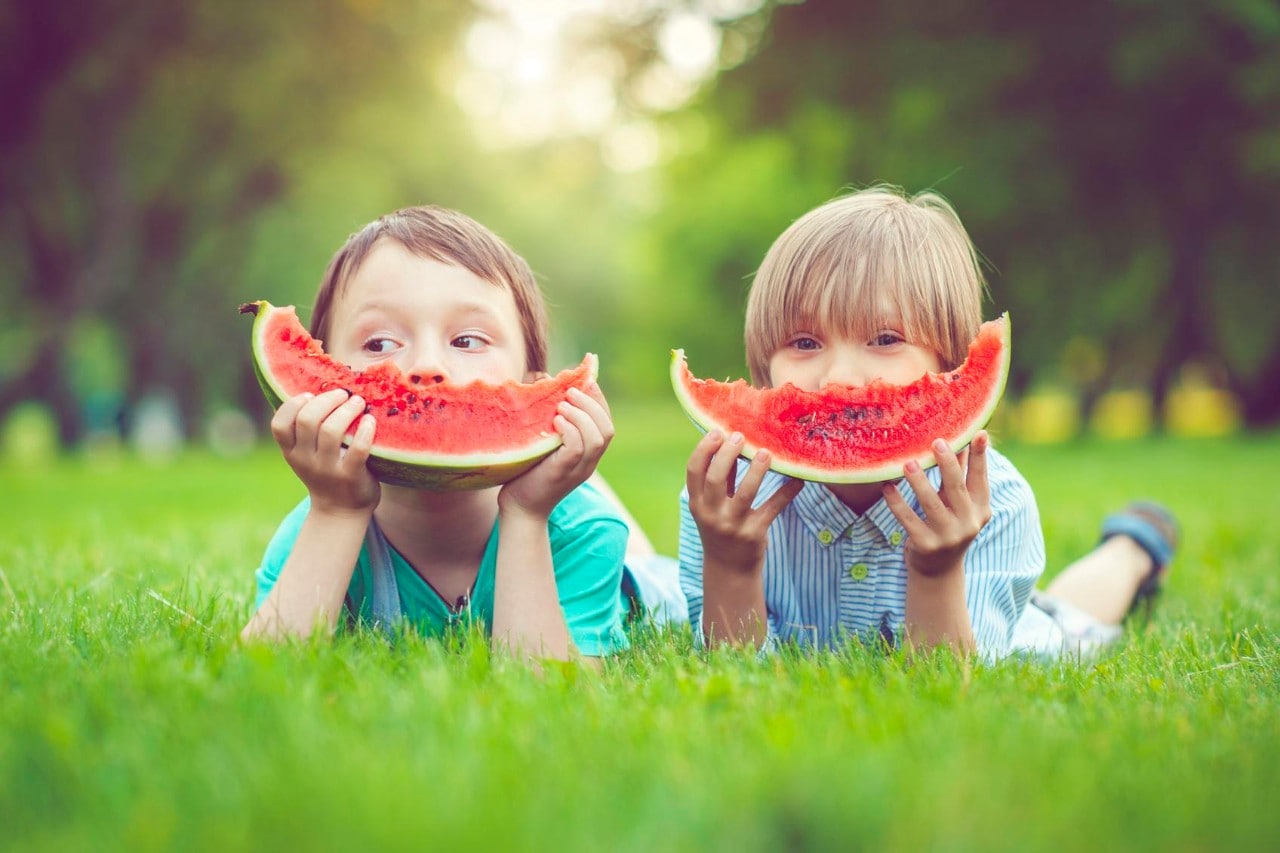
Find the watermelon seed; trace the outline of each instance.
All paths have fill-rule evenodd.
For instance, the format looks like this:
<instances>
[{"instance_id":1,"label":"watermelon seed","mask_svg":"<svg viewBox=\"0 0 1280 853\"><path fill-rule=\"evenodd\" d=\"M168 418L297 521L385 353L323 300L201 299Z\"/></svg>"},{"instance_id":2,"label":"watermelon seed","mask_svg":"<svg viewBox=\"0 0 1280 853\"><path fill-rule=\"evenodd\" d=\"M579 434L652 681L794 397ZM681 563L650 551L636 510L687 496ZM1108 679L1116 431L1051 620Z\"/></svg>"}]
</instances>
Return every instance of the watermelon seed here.
<instances>
[{"instance_id":1,"label":"watermelon seed","mask_svg":"<svg viewBox=\"0 0 1280 853\"><path fill-rule=\"evenodd\" d=\"M387 413L387 417L392 417L398 415L400 411L398 408L393 406L388 408Z\"/></svg>"},{"instance_id":2,"label":"watermelon seed","mask_svg":"<svg viewBox=\"0 0 1280 853\"><path fill-rule=\"evenodd\" d=\"M411 421L417 421L420 417L420 413L417 411L412 411L408 414Z\"/></svg>"},{"instance_id":3,"label":"watermelon seed","mask_svg":"<svg viewBox=\"0 0 1280 853\"><path fill-rule=\"evenodd\" d=\"M417 401L416 395L412 393L408 393L406 398L407 402L411 404Z\"/></svg>"},{"instance_id":4,"label":"watermelon seed","mask_svg":"<svg viewBox=\"0 0 1280 853\"><path fill-rule=\"evenodd\" d=\"M364 414L372 414L372 406L370 405L366 405L364 410Z\"/></svg>"},{"instance_id":5,"label":"watermelon seed","mask_svg":"<svg viewBox=\"0 0 1280 853\"><path fill-rule=\"evenodd\" d=\"M421 384L421 375L415 374L410 376L410 381L414 384Z\"/></svg>"}]
</instances>

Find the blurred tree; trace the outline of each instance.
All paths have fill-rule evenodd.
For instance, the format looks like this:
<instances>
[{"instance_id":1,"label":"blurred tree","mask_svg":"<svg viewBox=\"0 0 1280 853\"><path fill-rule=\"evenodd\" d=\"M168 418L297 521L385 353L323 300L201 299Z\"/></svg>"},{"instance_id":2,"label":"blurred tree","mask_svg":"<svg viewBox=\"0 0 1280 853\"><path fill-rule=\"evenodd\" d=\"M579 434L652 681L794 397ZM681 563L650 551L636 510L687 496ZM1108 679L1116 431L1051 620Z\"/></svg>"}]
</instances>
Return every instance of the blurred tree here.
<instances>
[{"instance_id":1,"label":"blurred tree","mask_svg":"<svg viewBox=\"0 0 1280 853\"><path fill-rule=\"evenodd\" d=\"M1191 363L1226 368L1228 380L1253 424L1280 421L1280 307L1274 299L1248 299L1245 294L1263 295L1280 274L1280 254L1242 236L1274 233L1280 222L1280 160L1272 152L1280 133L1280 8L1269 2L1087 2L1067 7L1007 2L991 20L996 34L1015 41L1029 60L1025 75L1000 87L996 103L1001 113L1027 116L1045 129L1046 145L1040 156L1055 158L1064 178L1063 210L1088 237L1104 266L1100 280L1081 282L1077 299L1094 308L1084 327L1106 342L1109 375L1123 364L1141 364L1161 405L1180 369ZM1136 299L1115 298L1106 291L1128 286ZM1253 339L1251 348L1232 346L1231 338ZM1028 241L1047 249L1052 233ZM1228 265L1215 261L1219 255L1234 256Z\"/></svg>"},{"instance_id":2,"label":"blurred tree","mask_svg":"<svg viewBox=\"0 0 1280 853\"><path fill-rule=\"evenodd\" d=\"M268 4L177 4L155 0L108 0L88 5L64 0L24 0L0 15L0 90L9 120L0 129L0 251L11 273L0 281L0 295L11 309L1 321L31 329L0 372L0 417L21 398L41 399L55 412L64 445L79 438L80 418L68 381L67 340L83 316L100 316L125 331L130 399L157 388L174 392L190 429L195 427L212 385L225 388L228 377L250 377L241 346L227 347L227 340L243 341L243 331L227 303L228 285L242 273L259 213L288 191L293 161L320 146L382 85L421 88L429 68L404 64L405 55L432 55L455 31L461 12L451 4L287 0ZM261 406L257 390L245 388L243 400Z\"/></svg>"},{"instance_id":3,"label":"blurred tree","mask_svg":"<svg viewBox=\"0 0 1280 853\"><path fill-rule=\"evenodd\" d=\"M652 280L677 280L690 290L673 298L697 316L667 321L682 340L705 343L714 374L741 359L737 339L746 280L770 242L797 215L849 187L883 180L915 190L936 187L952 199L988 260L996 307L1011 309L1020 332L1014 388L1056 371L1071 340L1083 334L1098 340L1104 359L1088 390L1095 395L1117 377L1149 383L1161 398L1181 366L1195 361L1223 365L1251 423L1280 421L1280 304L1267 296L1279 270L1272 240L1280 214L1280 9L1266 2L1087 2L1065 6L968 0L890 3L811 1L765 9L770 18L763 46L753 58L722 75L693 110L671 125L680 153L666 169L666 200L648 226ZM658 323L661 305L648 305Z\"/></svg>"}]
</instances>

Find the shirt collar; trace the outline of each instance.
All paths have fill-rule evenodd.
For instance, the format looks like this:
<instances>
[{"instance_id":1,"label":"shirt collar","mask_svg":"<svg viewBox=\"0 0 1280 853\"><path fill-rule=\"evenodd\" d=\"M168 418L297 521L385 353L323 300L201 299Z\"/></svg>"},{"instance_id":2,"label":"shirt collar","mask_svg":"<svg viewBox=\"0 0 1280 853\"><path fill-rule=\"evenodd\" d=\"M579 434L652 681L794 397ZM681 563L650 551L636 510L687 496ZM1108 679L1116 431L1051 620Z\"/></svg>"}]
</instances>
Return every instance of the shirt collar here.
<instances>
[{"instance_id":1,"label":"shirt collar","mask_svg":"<svg viewBox=\"0 0 1280 853\"><path fill-rule=\"evenodd\" d=\"M792 503L798 516L809 532L824 546L831 545L864 518L870 521L880 533L884 540L896 547L905 540L905 532L882 496L861 517L842 502L822 484L807 481ZM908 505L914 507L918 506L918 502L910 485L904 480L898 480L898 487Z\"/></svg>"}]
</instances>

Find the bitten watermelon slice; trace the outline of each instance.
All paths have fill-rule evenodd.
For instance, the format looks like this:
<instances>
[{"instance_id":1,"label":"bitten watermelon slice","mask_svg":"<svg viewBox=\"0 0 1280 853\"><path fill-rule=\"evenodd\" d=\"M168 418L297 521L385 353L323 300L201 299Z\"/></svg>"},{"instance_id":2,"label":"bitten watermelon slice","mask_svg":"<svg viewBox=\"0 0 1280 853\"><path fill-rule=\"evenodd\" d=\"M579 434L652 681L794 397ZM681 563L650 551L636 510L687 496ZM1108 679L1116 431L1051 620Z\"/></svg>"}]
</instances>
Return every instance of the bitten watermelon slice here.
<instances>
[{"instance_id":1,"label":"bitten watermelon slice","mask_svg":"<svg viewBox=\"0 0 1280 853\"><path fill-rule=\"evenodd\" d=\"M480 381L462 385L417 383L388 361L360 373L330 358L300 323L293 306L278 307L261 301L242 305L239 311L256 315L252 333L253 359L259 382L274 407L302 392L319 393L339 387L361 396L378 422L368 467L379 480L391 484L440 491L484 488L504 483L525 472L563 443L553 426L556 409L572 386L584 390L597 376L597 358L589 353L579 366L528 384L509 382L497 386Z\"/></svg>"},{"instance_id":2,"label":"bitten watermelon slice","mask_svg":"<svg viewBox=\"0 0 1280 853\"><path fill-rule=\"evenodd\" d=\"M876 482L900 478L906 461L915 460L924 469L936 464L931 447L933 440L943 438L955 452L961 450L990 418L1004 391L1010 362L1011 327L1007 312L999 318L983 324L962 365L953 371L926 375L909 385L898 386L879 381L860 387L829 385L817 392L804 392L789 383L779 388L757 389L740 380L728 383L697 379L689 372L682 349L672 352L671 377L677 398L689 417L703 430L739 431L744 435L743 456L751 459L762 447L770 452L772 469L800 479L829 483Z\"/></svg>"}]
</instances>

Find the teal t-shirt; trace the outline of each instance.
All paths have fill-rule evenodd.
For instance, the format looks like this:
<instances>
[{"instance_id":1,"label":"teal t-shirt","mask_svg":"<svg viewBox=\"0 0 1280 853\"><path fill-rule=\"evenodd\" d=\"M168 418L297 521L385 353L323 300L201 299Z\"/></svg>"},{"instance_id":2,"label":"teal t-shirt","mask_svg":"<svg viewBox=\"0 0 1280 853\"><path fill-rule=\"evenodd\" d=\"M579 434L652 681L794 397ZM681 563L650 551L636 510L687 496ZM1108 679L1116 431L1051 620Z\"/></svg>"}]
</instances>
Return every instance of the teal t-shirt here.
<instances>
[{"instance_id":1,"label":"teal t-shirt","mask_svg":"<svg viewBox=\"0 0 1280 853\"><path fill-rule=\"evenodd\" d=\"M629 647L623 623L627 608L621 589L623 565L628 529L609 501L588 484L581 485L563 499L551 513L547 525L559 599L571 637L582 655L605 656ZM390 552L403 617L425 635L438 636L460 620L479 620L488 635L492 621L497 548L500 532L495 521L467 607L455 612L437 593L393 547ZM260 607L277 581L309 509L309 499L304 499L282 522L268 546L256 575L258 593L255 607ZM346 605L350 613L364 621L371 621L372 574L367 547L363 545L348 590Z\"/></svg>"}]
</instances>

